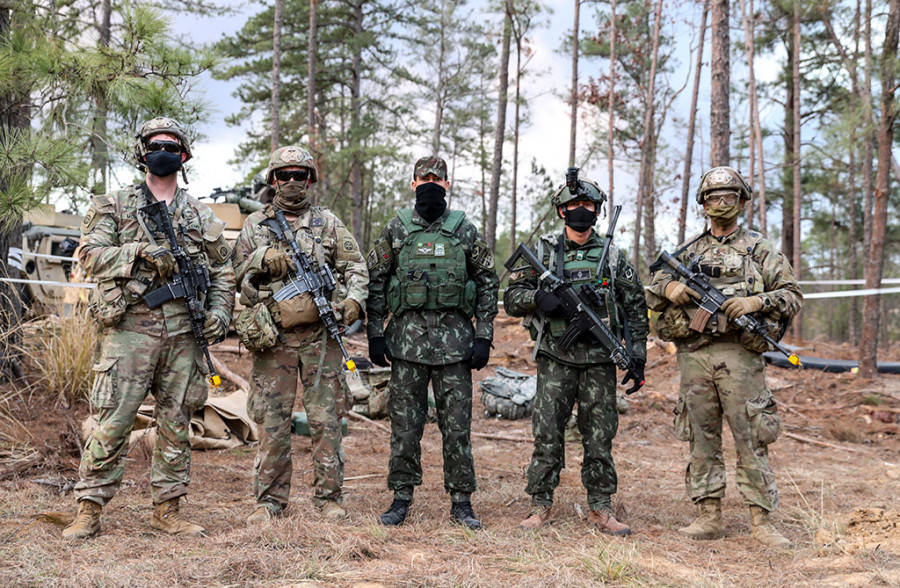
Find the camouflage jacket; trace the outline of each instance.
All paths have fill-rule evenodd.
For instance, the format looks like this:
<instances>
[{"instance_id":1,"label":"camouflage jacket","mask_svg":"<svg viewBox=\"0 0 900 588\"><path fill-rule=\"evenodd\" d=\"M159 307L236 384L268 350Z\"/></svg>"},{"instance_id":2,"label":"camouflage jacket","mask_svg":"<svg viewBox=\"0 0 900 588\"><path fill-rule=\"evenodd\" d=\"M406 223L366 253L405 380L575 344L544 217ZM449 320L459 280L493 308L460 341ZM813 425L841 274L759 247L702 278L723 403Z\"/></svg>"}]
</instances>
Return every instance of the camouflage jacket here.
<instances>
[{"instance_id":1,"label":"camouflage jacket","mask_svg":"<svg viewBox=\"0 0 900 588\"><path fill-rule=\"evenodd\" d=\"M327 266L332 269L337 284L332 295L332 303L337 303L347 298L354 299L364 310L368 293L369 274L357 243L352 234L338 218L328 208L313 206L293 221L289 221L300 249L309 255L318 267ZM269 228L259 223L268 218L274 218L274 208L268 204L264 209L251 214L245 221L236 245L238 261L237 279L241 287L241 302L249 306L261 301L265 302L273 316L277 316L277 305L271 297L281 286L282 282L269 282L263 259L269 247L292 253L290 246L280 241ZM284 335L288 344L310 339L320 335L322 328L320 322L310 326L296 327Z\"/></svg>"},{"instance_id":2,"label":"camouflage jacket","mask_svg":"<svg viewBox=\"0 0 900 588\"><path fill-rule=\"evenodd\" d=\"M676 257L687 267L696 262L710 278L711 283L721 289L728 296L759 296L764 304L760 312L764 320L772 324L773 337L780 338L780 327L776 328L776 323L788 321L800 311L803 297L792 268L786 257L768 240L759 233L740 227L735 231L720 239L706 232L687 242L687 248ZM695 349L735 331L736 327L720 313L716 314L702 334L692 330L688 326L697 309L695 305L675 307L665 298L665 288L675 278L660 270L653 277L646 291L649 309L662 312L657 329L663 338L676 341L679 347ZM741 334L743 344L765 350L765 344L748 345Z\"/></svg>"},{"instance_id":3,"label":"camouflage jacket","mask_svg":"<svg viewBox=\"0 0 900 588\"><path fill-rule=\"evenodd\" d=\"M609 322L613 330L624 336L624 318L627 322L632 344L631 350L635 357L646 360L646 343L649 331L646 303L640 278L624 252L611 244L607 267L601 268L602 276L595 276L605 239L593 231L586 244L580 245L566 238L563 251L567 269L575 260L594 259L590 280L595 282L607 278L611 288L608 306L616 306L616 312L610 314L606 308L594 309L601 318ZM537 351L565 364L577 366L611 362L608 352L590 335L583 336L567 350L560 349L556 341L565 325L564 318L543 319L544 325L535 313L537 309L534 296L539 288L538 275L528 266L513 269L504 297L505 309L510 316L526 317L525 324L530 328L532 337L537 339L538 330L543 329ZM543 244L539 253L546 268L551 269L551 255L557 255L558 235L551 234L541 237Z\"/></svg>"},{"instance_id":4,"label":"camouflage jacket","mask_svg":"<svg viewBox=\"0 0 900 588\"><path fill-rule=\"evenodd\" d=\"M493 320L497 313L499 280L494 269L493 253L489 249L476 228L470 221L464 218L454 233L465 253L467 280L474 282L474 325L462 307L454 310L426 310L406 309L392 316L386 328L384 324L388 316L388 289L391 278L406 270L397 264L410 233L398 215L388 222L367 258L371 280L368 307L369 318L367 330L369 338L385 336L393 356L408 361L428 364L445 365L461 361L471 348L475 338L493 341ZM411 212L411 222L422 227L423 231L438 231L451 212L447 210L442 217L429 225L416 211Z\"/></svg>"},{"instance_id":5,"label":"camouflage jacket","mask_svg":"<svg viewBox=\"0 0 900 588\"><path fill-rule=\"evenodd\" d=\"M141 300L145 294L162 285L158 275L137 254L142 245L152 243L168 247L167 237L146 216L138 212L139 208L157 202L144 183L108 195L96 196L83 220L78 258L84 272L98 282L97 296L112 293L123 298L128 308L116 327L147 334L172 336L191 331L189 315L183 299L171 300L152 310ZM195 262L208 268L210 284L205 296L205 307L226 324L230 324L234 300L235 276L232 264L232 252L223 235L224 223L217 219L208 207L192 197L182 188L178 188L169 209L178 242Z\"/></svg>"}]
</instances>

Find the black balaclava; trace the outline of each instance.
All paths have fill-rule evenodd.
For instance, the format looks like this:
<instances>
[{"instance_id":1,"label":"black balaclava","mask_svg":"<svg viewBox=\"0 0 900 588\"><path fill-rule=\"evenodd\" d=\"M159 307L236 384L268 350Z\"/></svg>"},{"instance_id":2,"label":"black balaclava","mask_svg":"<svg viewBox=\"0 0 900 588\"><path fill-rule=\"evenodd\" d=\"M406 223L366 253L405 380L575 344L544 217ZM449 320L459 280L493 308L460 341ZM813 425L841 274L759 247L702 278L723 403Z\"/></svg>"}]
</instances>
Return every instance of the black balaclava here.
<instances>
[{"instance_id":1,"label":"black balaclava","mask_svg":"<svg viewBox=\"0 0 900 588\"><path fill-rule=\"evenodd\" d=\"M165 177L176 173L182 166L182 153L170 153L163 150L148 152L145 157L145 162L148 170L154 175L160 177Z\"/></svg>"},{"instance_id":2,"label":"black balaclava","mask_svg":"<svg viewBox=\"0 0 900 588\"><path fill-rule=\"evenodd\" d=\"M596 212L583 206L570 210L563 210L563 214L565 219L565 224L570 227L575 231L580 233L589 230L594 224L596 220Z\"/></svg>"},{"instance_id":3,"label":"black balaclava","mask_svg":"<svg viewBox=\"0 0 900 588\"><path fill-rule=\"evenodd\" d=\"M416 186L416 197L415 210L426 222L432 223L441 217L447 208L446 197L446 189L440 185L432 182L428 182Z\"/></svg>"}]
</instances>

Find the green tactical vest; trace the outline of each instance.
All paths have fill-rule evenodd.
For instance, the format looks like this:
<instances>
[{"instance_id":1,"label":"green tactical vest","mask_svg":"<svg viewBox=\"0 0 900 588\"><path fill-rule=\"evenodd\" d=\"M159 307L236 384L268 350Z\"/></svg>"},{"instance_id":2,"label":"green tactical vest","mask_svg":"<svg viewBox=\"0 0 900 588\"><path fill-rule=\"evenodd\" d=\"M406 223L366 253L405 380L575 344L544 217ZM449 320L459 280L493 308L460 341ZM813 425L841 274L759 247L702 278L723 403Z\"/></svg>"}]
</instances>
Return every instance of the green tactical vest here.
<instances>
[{"instance_id":1,"label":"green tactical vest","mask_svg":"<svg viewBox=\"0 0 900 588\"><path fill-rule=\"evenodd\" d=\"M460 310L469 318L474 314L476 290L474 281L468 279L465 251L456 233L465 218L465 212L452 210L437 231L429 231L412 220L413 209L402 209L397 213L408 234L397 257L396 271L389 281L386 299L391 312L397 315L407 310L447 311Z\"/></svg>"},{"instance_id":2,"label":"green tactical vest","mask_svg":"<svg viewBox=\"0 0 900 588\"><path fill-rule=\"evenodd\" d=\"M565 251L563 255L563 266L561 272L559 266L559 250L560 244L557 238L548 235L543 237L539 243L538 257L542 257L544 248L549 246L550 256L548 267L550 271L572 283L576 291L580 292L581 286L591 282L601 297L602 305L591 308L616 334L622 335L621 323L615 298L615 278L619 252L615 245L611 244L607 260L607 268L603 272L599 266L603 246ZM549 332L555 338L561 336L567 325L565 317L555 317L548 320ZM532 337L536 337L538 325L532 324Z\"/></svg>"}]
</instances>

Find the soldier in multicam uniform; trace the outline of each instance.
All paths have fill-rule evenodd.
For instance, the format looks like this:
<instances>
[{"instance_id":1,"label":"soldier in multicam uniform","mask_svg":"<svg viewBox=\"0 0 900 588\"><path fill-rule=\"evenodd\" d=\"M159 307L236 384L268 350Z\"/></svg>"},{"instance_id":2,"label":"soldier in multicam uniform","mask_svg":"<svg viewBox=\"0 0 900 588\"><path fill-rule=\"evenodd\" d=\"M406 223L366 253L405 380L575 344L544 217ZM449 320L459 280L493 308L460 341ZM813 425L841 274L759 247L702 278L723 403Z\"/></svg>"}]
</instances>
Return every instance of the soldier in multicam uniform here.
<instances>
[{"instance_id":1,"label":"soldier in multicam uniform","mask_svg":"<svg viewBox=\"0 0 900 588\"><path fill-rule=\"evenodd\" d=\"M91 403L98 411L98 426L86 446L75 491L79 506L75 520L62 532L66 538L84 538L100 531L100 511L115 494L123 477L127 445L137 412L148 390L156 397L157 434L151 465L151 494L154 505L151 527L170 533L198 536L204 528L181 518L178 501L188 491L190 458L190 415L207 400L206 363L193 333L185 301L175 298L152 310L141 297L166 282L178 268L162 231L138 209L158 201L167 203L178 240L197 265L208 267L210 283L205 296L207 318L202 334L211 344L223 338L231 319L235 284L231 250L223 235L224 224L215 218L210 209L177 186L177 173L192 156L188 139L180 124L171 118L153 118L140 127L134 146L138 169L146 171L145 182L108 195L95 197L83 220L79 261L84 271L99 283L92 296L91 313L104 329L99 360L93 368L96 375L91 394Z\"/></svg>"},{"instance_id":2,"label":"soldier in multicam uniform","mask_svg":"<svg viewBox=\"0 0 900 588\"><path fill-rule=\"evenodd\" d=\"M690 442L690 458L685 477L688 494L699 507L700 517L678 532L690 538L707 540L722 537L725 531L721 514L721 500L725 493L726 475L722 452L722 418L727 418L737 451L737 484L751 515L752 537L769 546L787 546L791 543L772 526L767 517L779 505L774 473L769 463L767 446L776 440L780 425L775 399L765 384L763 352L768 346L761 338L742 331L728 320L756 312L778 338L802 306L802 294L787 258L759 233L738 226L737 217L751 199L752 189L738 172L729 167L715 167L702 176L697 193L697 202L702 205L710 221L710 228L680 247L675 255L684 265L697 264L715 286L731 297L701 333L689 327L698 308L693 302L699 294L665 272L657 272L647 290L649 308L662 312L658 328L661 338L676 341L681 378L680 395L675 408L675 428L678 439Z\"/></svg>"},{"instance_id":3,"label":"soldier in multicam uniform","mask_svg":"<svg viewBox=\"0 0 900 588\"><path fill-rule=\"evenodd\" d=\"M618 424L616 388L616 367L609 358L609 351L587 334L566 350L558 346L557 339L567 327L558 296L540 287L537 275L528 267L513 270L504 298L507 314L524 317L536 344L538 386L533 412L534 451L528 470L526 492L532 496L532 510L520 526L529 529L539 528L550 521L554 490L559 485L561 469L565 466L565 431L574 403L578 403L577 421L584 450L581 478L587 492L590 511L588 520L605 533L618 536L631 534L630 527L616 520L612 512L611 497L617 490L617 477L611 451ZM633 380L636 390L644 380L648 318L641 280L624 252L611 243L607 261L600 267L605 239L592 229L607 197L595 182L581 179L583 189L572 195L564 184L552 197L552 204L565 224L564 233L544 235L539 241L537 255L548 269L578 287L584 283L606 284L606 304L593 310L621 337L629 328L635 365L622 382Z\"/></svg>"},{"instance_id":4,"label":"soldier in multicam uniform","mask_svg":"<svg viewBox=\"0 0 900 588\"><path fill-rule=\"evenodd\" d=\"M495 272L493 254L463 211L446 211L447 165L441 157L423 157L415 163L412 187L417 196L414 209L402 209L386 226L366 259L371 274L368 331L370 356L375 365L393 367L389 387L389 409L392 431L388 486L395 494L392 505L380 518L382 525L402 525L408 514L415 486L422 484L420 443L426 418L428 382L432 382L443 449L445 490L451 495L451 520L475 530L482 528L471 507L470 496L477 489L470 439L472 400L472 370L486 367L493 337L493 319L497 313L498 279ZM385 329L388 312L394 314Z\"/></svg>"},{"instance_id":5,"label":"soldier in multicam uniform","mask_svg":"<svg viewBox=\"0 0 900 588\"><path fill-rule=\"evenodd\" d=\"M239 334L254 356L247 412L261 426L259 451L254 466L254 492L257 505L247 522L256 525L281 514L288 505L292 470L291 447L291 417L296 394L298 373L303 385L303 401L310 427L314 469L314 504L327 519L336 520L347 516L341 500L345 458L342 443L341 421L348 407L343 388L342 356L337 342L328 335L319 317L318 310L309 292L277 303L272 296L280 290L289 271L297 269L292 262L289 245L277 238L263 222L282 210L293 231L300 250L308 254L316 266L332 268L338 284L332 296L337 318L350 325L360 317L367 296L368 272L356 240L341 221L327 208L311 205L307 189L319 179L313 157L303 148L288 146L277 149L270 157L266 180L276 190L272 202L246 219L238 241L238 276L242 303L247 307L235 323Z\"/></svg>"}]
</instances>

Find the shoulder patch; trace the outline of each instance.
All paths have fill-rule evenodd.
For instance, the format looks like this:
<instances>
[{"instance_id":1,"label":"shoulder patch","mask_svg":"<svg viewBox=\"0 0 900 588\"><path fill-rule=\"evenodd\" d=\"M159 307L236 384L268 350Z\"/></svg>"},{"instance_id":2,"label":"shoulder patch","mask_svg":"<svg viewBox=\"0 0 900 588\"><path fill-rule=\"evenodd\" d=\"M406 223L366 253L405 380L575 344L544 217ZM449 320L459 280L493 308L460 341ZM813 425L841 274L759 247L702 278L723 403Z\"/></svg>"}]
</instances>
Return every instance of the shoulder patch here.
<instances>
[{"instance_id":1,"label":"shoulder patch","mask_svg":"<svg viewBox=\"0 0 900 588\"><path fill-rule=\"evenodd\" d=\"M495 263L493 253L487 246L485 242L479 240L472 244L471 255L473 264L484 269L491 270L494 268Z\"/></svg>"}]
</instances>

